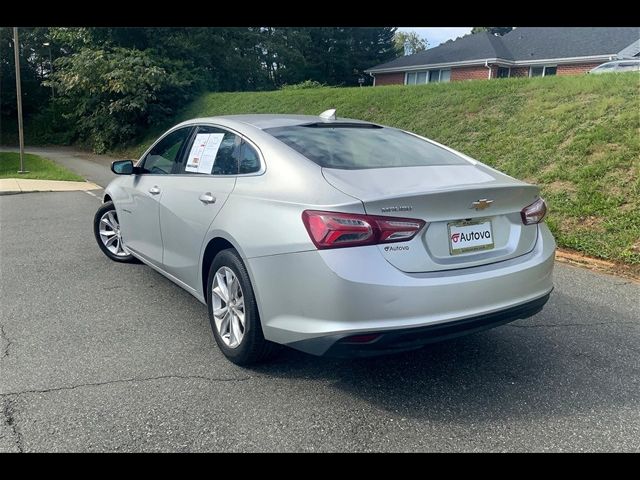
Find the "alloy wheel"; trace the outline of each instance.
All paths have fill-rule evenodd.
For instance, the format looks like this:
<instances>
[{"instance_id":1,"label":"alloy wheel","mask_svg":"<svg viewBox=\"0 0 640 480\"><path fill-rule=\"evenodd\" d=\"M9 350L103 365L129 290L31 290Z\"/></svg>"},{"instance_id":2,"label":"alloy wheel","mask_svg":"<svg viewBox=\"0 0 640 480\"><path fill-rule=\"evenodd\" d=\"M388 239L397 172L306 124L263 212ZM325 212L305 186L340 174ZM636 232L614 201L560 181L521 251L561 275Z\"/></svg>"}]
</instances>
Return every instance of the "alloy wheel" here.
<instances>
[{"instance_id":1,"label":"alloy wheel","mask_svg":"<svg viewBox=\"0 0 640 480\"><path fill-rule=\"evenodd\" d=\"M123 244L117 214L115 210L109 210L102 215L99 225L99 232L100 238L104 246L113 254L119 257L125 257L130 255Z\"/></svg>"},{"instance_id":2,"label":"alloy wheel","mask_svg":"<svg viewBox=\"0 0 640 480\"><path fill-rule=\"evenodd\" d=\"M239 346L242 341L245 331L245 316L244 295L238 278L232 270L226 266L222 266L217 271L214 277L212 288L212 294L213 314L217 331L220 337L227 346L231 348L235 348Z\"/></svg>"}]
</instances>

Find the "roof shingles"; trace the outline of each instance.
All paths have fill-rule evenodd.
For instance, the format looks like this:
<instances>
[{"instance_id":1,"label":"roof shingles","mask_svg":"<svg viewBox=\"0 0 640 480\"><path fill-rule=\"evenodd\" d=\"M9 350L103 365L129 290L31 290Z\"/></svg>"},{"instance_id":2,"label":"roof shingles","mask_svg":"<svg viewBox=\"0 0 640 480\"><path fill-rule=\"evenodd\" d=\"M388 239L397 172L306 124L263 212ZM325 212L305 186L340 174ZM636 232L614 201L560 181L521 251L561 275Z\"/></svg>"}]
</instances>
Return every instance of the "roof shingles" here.
<instances>
[{"instance_id":1,"label":"roof shingles","mask_svg":"<svg viewBox=\"0 0 640 480\"><path fill-rule=\"evenodd\" d=\"M380 70L410 68L420 66L491 59L497 58L510 61L519 61L566 58L615 54L640 38L640 27L519 27L502 37L495 36L486 32L482 32L457 39L412 55L403 56L386 63L378 65L367 70L373 72Z\"/></svg>"}]
</instances>

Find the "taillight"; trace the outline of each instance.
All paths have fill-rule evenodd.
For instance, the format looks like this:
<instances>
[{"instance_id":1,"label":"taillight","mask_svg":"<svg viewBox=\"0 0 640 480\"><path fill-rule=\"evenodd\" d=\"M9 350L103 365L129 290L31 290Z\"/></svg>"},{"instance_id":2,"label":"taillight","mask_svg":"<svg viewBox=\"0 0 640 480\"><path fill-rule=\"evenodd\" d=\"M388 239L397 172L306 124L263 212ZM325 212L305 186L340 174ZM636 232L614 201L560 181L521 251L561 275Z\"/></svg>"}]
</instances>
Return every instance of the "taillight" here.
<instances>
[{"instance_id":1,"label":"taillight","mask_svg":"<svg viewBox=\"0 0 640 480\"><path fill-rule=\"evenodd\" d=\"M368 215L307 210L302 213L302 220L313 242L318 249L336 248L398 242L411 240L425 224L423 220Z\"/></svg>"},{"instance_id":2,"label":"taillight","mask_svg":"<svg viewBox=\"0 0 640 480\"><path fill-rule=\"evenodd\" d=\"M547 212L547 207L545 202L542 198L538 198L535 202L529 205L522 209L521 214L522 222L526 225L530 225L540 223L544 218Z\"/></svg>"}]
</instances>

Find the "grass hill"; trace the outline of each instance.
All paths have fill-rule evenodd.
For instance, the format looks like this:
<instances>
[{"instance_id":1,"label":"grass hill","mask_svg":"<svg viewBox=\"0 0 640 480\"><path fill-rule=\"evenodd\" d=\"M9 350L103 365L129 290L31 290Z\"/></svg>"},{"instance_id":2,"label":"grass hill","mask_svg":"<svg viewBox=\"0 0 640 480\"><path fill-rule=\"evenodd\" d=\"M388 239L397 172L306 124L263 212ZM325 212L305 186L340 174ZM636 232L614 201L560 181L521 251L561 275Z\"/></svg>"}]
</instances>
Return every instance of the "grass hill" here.
<instances>
[{"instance_id":1,"label":"grass hill","mask_svg":"<svg viewBox=\"0 0 640 480\"><path fill-rule=\"evenodd\" d=\"M640 266L640 75L633 73L604 75L586 75L573 77L521 78L412 86L392 86L369 88L316 88L244 93L209 93L201 96L180 113L175 122L194 117L241 113L282 113L317 114L329 108L337 108L338 116L362 119L410 130L452 147L517 178L540 185L550 208L548 222L560 245L597 257ZM156 131L134 150L139 154L153 137L162 131Z\"/></svg>"}]
</instances>

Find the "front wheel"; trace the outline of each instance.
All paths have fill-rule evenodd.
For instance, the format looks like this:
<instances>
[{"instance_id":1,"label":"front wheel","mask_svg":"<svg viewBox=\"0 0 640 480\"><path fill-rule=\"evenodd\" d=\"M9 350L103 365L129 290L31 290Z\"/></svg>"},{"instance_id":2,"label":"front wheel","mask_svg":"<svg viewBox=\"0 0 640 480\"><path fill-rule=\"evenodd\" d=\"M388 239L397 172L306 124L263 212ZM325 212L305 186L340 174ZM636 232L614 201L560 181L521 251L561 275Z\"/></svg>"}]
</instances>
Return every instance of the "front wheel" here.
<instances>
[{"instance_id":1,"label":"front wheel","mask_svg":"<svg viewBox=\"0 0 640 480\"><path fill-rule=\"evenodd\" d=\"M229 360L239 365L246 365L259 363L272 356L277 349L277 345L266 340L263 335L255 297L246 268L236 251L232 249L222 251L216 256L209 269L207 292L207 299L209 319L217 345Z\"/></svg>"},{"instance_id":2,"label":"front wheel","mask_svg":"<svg viewBox=\"0 0 640 480\"><path fill-rule=\"evenodd\" d=\"M117 213L112 202L106 202L99 208L94 217L94 234L97 242L100 248L106 256L115 261L122 262L134 262L135 259L123 244Z\"/></svg>"}]
</instances>

